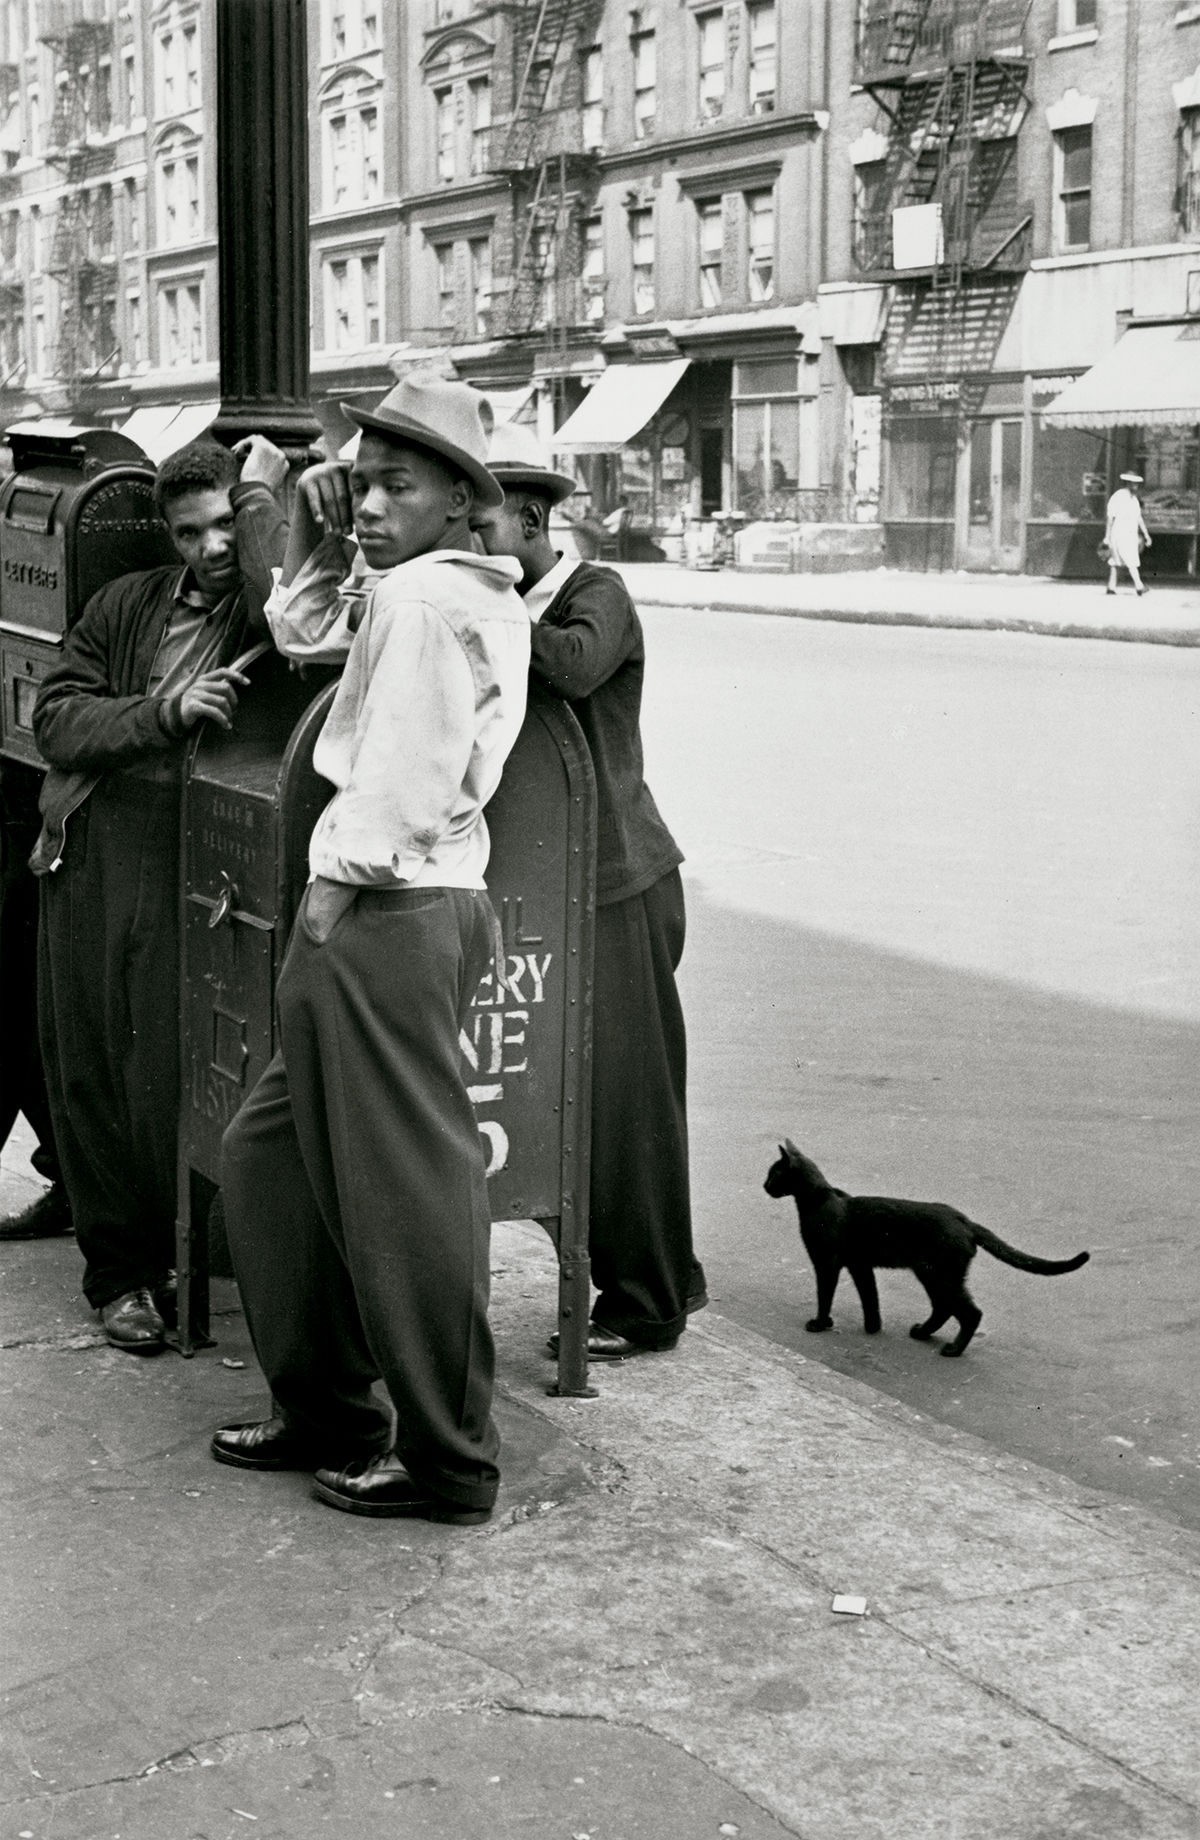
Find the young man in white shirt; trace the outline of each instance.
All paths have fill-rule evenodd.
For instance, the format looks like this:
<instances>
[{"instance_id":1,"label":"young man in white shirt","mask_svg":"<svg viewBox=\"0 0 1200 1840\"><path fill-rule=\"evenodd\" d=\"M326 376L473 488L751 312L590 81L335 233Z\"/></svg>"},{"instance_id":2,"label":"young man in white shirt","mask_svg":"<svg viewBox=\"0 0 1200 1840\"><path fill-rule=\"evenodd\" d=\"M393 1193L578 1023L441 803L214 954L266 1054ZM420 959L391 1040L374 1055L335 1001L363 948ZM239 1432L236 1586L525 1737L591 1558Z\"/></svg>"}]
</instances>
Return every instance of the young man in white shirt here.
<instances>
[{"instance_id":1,"label":"young man in white shirt","mask_svg":"<svg viewBox=\"0 0 1200 1840\"><path fill-rule=\"evenodd\" d=\"M258 1358L273 1391L275 1417L217 1431L211 1448L218 1461L258 1469L312 1469L318 1498L348 1512L469 1524L487 1520L498 1488L498 1436L490 1414L494 1352L487 1318L490 1226L483 1151L464 1081L458 1032L493 949L496 922L483 884L489 845L483 812L523 720L530 650L529 617L515 589L516 563L475 554L469 517L504 496L484 464L491 416L486 401L461 383L407 378L372 413L346 409L363 430L353 468L327 463L302 476L284 571L266 612L280 649L292 657L347 660L313 763L336 789L310 841L310 881L277 988L281 1050L225 1136L222 1180L231 1252ZM350 565L350 522L368 567L381 577L367 597L339 592ZM395 1409L395 1426L370 1389L381 1377Z\"/></svg>"}]
</instances>

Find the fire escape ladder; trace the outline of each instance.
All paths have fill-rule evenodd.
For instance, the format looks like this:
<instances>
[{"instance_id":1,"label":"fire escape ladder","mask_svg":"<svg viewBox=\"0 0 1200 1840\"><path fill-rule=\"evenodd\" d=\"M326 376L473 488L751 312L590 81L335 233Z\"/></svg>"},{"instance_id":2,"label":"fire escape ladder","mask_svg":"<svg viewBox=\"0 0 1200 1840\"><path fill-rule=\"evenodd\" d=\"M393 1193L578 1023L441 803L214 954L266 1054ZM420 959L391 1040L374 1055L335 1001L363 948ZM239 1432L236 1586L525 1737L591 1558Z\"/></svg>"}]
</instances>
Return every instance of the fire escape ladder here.
<instances>
[{"instance_id":1,"label":"fire escape ladder","mask_svg":"<svg viewBox=\"0 0 1200 1840\"><path fill-rule=\"evenodd\" d=\"M65 187L59 200L47 269L59 286L55 373L75 403L88 373L113 354L96 348L115 343L113 332L103 321L106 289L116 284L111 215L101 216L100 195L87 189L87 179L111 165L111 147L92 148L91 135L109 126L95 118L96 90L88 88L112 39L109 25L86 17L86 6L66 0L52 10L43 40L56 55L56 100L50 123L46 160L62 172Z\"/></svg>"},{"instance_id":2,"label":"fire escape ladder","mask_svg":"<svg viewBox=\"0 0 1200 1840\"><path fill-rule=\"evenodd\" d=\"M512 212L512 264L503 329L510 336L530 333L544 318L552 322L547 328L564 340L580 266L580 239L573 234L572 199L595 162L582 153L580 132L572 131L571 116L577 125L581 106L581 71L572 69L564 53L591 42L604 0L529 0L515 13L513 106L496 164L509 178ZM549 281L554 283L553 313L543 315Z\"/></svg>"}]
</instances>

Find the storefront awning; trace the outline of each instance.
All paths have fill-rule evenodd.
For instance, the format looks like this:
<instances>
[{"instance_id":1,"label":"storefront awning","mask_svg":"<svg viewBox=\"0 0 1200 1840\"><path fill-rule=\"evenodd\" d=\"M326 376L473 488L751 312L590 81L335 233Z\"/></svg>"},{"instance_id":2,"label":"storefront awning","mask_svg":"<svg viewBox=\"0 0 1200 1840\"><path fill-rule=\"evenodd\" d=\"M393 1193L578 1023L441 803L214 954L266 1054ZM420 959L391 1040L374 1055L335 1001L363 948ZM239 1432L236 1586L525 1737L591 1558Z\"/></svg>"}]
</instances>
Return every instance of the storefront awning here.
<instances>
[{"instance_id":1,"label":"storefront awning","mask_svg":"<svg viewBox=\"0 0 1200 1840\"><path fill-rule=\"evenodd\" d=\"M1051 426L1092 430L1128 426L1200 426L1200 324L1193 322L1134 327L1126 331L1111 351L1042 410L1043 419Z\"/></svg>"},{"instance_id":2,"label":"storefront awning","mask_svg":"<svg viewBox=\"0 0 1200 1840\"><path fill-rule=\"evenodd\" d=\"M663 361L632 364L610 364L577 409L551 439L550 445L553 450L577 453L603 453L619 451L649 423L689 366L689 358L677 358Z\"/></svg>"},{"instance_id":3,"label":"storefront awning","mask_svg":"<svg viewBox=\"0 0 1200 1840\"><path fill-rule=\"evenodd\" d=\"M819 289L818 300L821 335L832 339L837 346L878 344L882 339L886 324L889 302L889 289L882 285L865 284L860 286L837 289Z\"/></svg>"},{"instance_id":4,"label":"storefront awning","mask_svg":"<svg viewBox=\"0 0 1200 1840\"><path fill-rule=\"evenodd\" d=\"M218 401L189 404L161 404L147 405L135 410L119 430L136 442L156 465L205 432L215 420L221 407Z\"/></svg>"}]
</instances>

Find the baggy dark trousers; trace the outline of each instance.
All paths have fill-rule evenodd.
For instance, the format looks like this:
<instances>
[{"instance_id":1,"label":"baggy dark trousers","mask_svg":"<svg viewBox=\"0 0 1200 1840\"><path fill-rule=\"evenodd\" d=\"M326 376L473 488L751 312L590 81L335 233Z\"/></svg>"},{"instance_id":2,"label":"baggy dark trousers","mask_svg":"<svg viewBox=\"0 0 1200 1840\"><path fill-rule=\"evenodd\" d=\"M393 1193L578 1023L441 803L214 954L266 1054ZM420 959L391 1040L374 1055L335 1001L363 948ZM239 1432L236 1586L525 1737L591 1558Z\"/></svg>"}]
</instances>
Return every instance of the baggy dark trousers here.
<instances>
[{"instance_id":1,"label":"baggy dark trousers","mask_svg":"<svg viewBox=\"0 0 1200 1840\"><path fill-rule=\"evenodd\" d=\"M490 1222L483 1149L463 1077L459 1032L492 952L494 916L483 891L428 889L362 890L322 944L314 941L303 904L277 987L281 1049L224 1135L222 1173L229 1245L256 1353L283 1419L331 1468L392 1445L389 1417L370 1389L381 1377L396 1410L395 1448L413 1477L462 1507L490 1507L497 1491L499 1438L490 1414L495 1356L488 1319Z\"/></svg>"},{"instance_id":2,"label":"baggy dark trousers","mask_svg":"<svg viewBox=\"0 0 1200 1840\"><path fill-rule=\"evenodd\" d=\"M645 1346L670 1346L686 1325L688 1291L695 1264L693 1252L686 1107L686 1031L674 975L683 953L686 923L682 879L675 868L640 895L596 908L594 971L594 1011L589 1248L592 1280L599 1293L592 1310L593 1321Z\"/></svg>"},{"instance_id":3,"label":"baggy dark trousers","mask_svg":"<svg viewBox=\"0 0 1200 1840\"><path fill-rule=\"evenodd\" d=\"M60 1176L37 1035L36 984L39 884L27 863L41 828L37 800L42 774L36 770L4 762L0 770L0 1045L0 1147L7 1141L19 1112L25 1116L38 1141L31 1160L37 1172L52 1181Z\"/></svg>"},{"instance_id":4,"label":"baggy dark trousers","mask_svg":"<svg viewBox=\"0 0 1200 1840\"><path fill-rule=\"evenodd\" d=\"M79 1243L86 1261L83 1291L95 1309L138 1286L154 1286L174 1264L179 1086L179 782L177 776L156 780L121 771L107 774L68 821L63 866L41 879L38 973L39 1032L55 1142Z\"/></svg>"}]
</instances>

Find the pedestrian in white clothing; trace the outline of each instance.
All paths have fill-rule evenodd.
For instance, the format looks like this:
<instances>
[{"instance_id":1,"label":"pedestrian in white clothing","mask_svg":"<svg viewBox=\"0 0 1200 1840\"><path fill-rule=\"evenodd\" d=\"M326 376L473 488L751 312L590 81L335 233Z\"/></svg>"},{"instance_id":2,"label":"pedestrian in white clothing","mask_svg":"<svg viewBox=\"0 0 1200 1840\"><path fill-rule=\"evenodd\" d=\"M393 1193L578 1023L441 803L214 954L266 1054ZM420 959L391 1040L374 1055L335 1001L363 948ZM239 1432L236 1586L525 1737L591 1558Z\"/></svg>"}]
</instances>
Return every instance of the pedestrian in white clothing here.
<instances>
[{"instance_id":1,"label":"pedestrian in white clothing","mask_svg":"<svg viewBox=\"0 0 1200 1840\"><path fill-rule=\"evenodd\" d=\"M1139 596L1147 592L1140 575L1140 548L1149 546L1151 542L1135 487L1143 483L1142 476L1132 471L1120 474L1120 484L1107 501L1105 541L1108 553L1109 575L1106 592L1111 595L1116 592L1118 568L1125 567Z\"/></svg>"}]
</instances>

